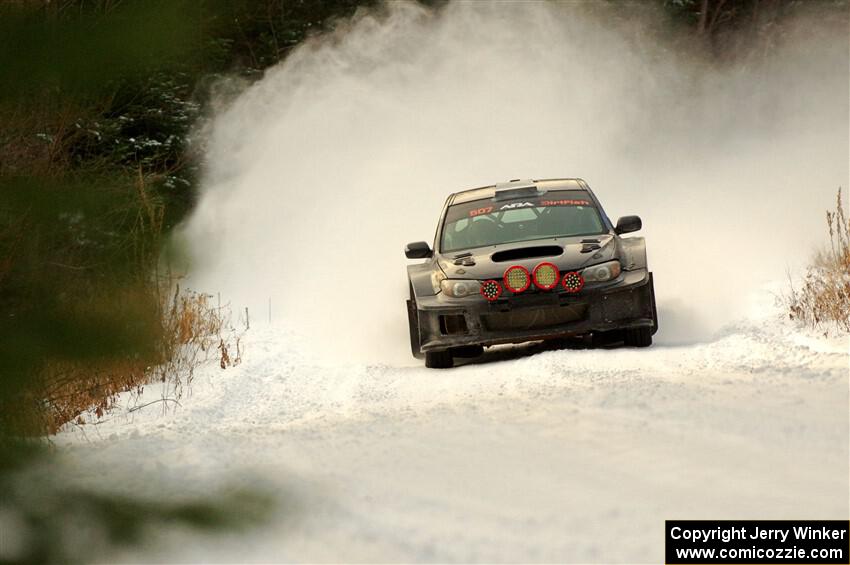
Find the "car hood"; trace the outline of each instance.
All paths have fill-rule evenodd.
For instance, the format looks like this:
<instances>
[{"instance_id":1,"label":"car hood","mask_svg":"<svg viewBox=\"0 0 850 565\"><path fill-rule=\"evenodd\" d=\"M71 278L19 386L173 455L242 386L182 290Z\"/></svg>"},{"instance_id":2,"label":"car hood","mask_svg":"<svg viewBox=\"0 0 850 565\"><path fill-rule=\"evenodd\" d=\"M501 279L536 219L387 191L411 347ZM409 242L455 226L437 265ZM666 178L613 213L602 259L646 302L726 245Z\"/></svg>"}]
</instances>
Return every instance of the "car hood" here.
<instances>
[{"instance_id":1,"label":"car hood","mask_svg":"<svg viewBox=\"0 0 850 565\"><path fill-rule=\"evenodd\" d=\"M461 250L437 254L437 261L444 272L449 278L482 280L491 279L501 279L506 269L511 266L518 265L525 267L531 272L541 262L551 262L562 272L572 271L617 258L617 247L614 235L603 234L592 236L581 236L529 241Z\"/></svg>"}]
</instances>

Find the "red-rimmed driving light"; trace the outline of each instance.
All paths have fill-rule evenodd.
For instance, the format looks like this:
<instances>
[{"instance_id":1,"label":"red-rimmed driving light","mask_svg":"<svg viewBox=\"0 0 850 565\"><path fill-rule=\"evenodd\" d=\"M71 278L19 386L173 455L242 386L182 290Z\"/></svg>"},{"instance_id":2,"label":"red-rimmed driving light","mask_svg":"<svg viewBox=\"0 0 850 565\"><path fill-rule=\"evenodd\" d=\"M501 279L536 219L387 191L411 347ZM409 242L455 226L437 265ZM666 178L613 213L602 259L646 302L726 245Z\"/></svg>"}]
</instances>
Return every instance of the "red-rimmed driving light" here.
<instances>
[{"instance_id":1,"label":"red-rimmed driving light","mask_svg":"<svg viewBox=\"0 0 850 565\"><path fill-rule=\"evenodd\" d=\"M519 293L528 289L531 283L531 278L528 269L522 266L510 266L504 273L503 280L506 288L512 292Z\"/></svg>"},{"instance_id":2,"label":"red-rimmed driving light","mask_svg":"<svg viewBox=\"0 0 850 565\"><path fill-rule=\"evenodd\" d=\"M502 286L497 280L488 280L481 283L480 290L481 295L490 302L497 300L502 295Z\"/></svg>"},{"instance_id":3,"label":"red-rimmed driving light","mask_svg":"<svg viewBox=\"0 0 850 565\"><path fill-rule=\"evenodd\" d=\"M559 281L560 275L558 268L554 264L547 262L542 262L534 268L532 277L535 286L543 290L550 290L556 287Z\"/></svg>"},{"instance_id":4,"label":"red-rimmed driving light","mask_svg":"<svg viewBox=\"0 0 850 565\"><path fill-rule=\"evenodd\" d=\"M562 280L562 285L565 290L570 293L577 293L583 288L585 281L581 274L573 271L564 274Z\"/></svg>"}]
</instances>

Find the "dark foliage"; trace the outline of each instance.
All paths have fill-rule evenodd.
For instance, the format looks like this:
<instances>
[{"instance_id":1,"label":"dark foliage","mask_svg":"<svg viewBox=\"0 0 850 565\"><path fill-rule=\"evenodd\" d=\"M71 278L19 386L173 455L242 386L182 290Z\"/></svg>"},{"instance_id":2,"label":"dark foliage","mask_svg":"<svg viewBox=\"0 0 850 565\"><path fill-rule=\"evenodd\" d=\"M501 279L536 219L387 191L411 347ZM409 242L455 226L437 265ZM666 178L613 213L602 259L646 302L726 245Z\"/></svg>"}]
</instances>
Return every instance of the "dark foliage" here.
<instances>
[{"instance_id":1,"label":"dark foliage","mask_svg":"<svg viewBox=\"0 0 850 565\"><path fill-rule=\"evenodd\" d=\"M256 78L307 36L333 26L335 19L351 16L363 0L237 1L182 1L129 2L81 1L49 2L15 2L0 6L0 102L0 219L0 304L5 309L0 325L0 369L4 375L0 405L7 407L16 394L34 386L46 360L81 361L106 355L148 362L159 312L152 277L163 241L194 204L197 164L187 140L194 123L202 113L208 76L233 74Z\"/></svg>"},{"instance_id":2,"label":"dark foliage","mask_svg":"<svg viewBox=\"0 0 850 565\"><path fill-rule=\"evenodd\" d=\"M672 20L692 31L695 40L699 42L714 55L733 58L743 50L751 48L760 42L773 43L781 33L781 27L790 17L804 12L817 13L820 19L833 19L840 24L846 20L847 0L664 0L664 7Z\"/></svg>"}]
</instances>

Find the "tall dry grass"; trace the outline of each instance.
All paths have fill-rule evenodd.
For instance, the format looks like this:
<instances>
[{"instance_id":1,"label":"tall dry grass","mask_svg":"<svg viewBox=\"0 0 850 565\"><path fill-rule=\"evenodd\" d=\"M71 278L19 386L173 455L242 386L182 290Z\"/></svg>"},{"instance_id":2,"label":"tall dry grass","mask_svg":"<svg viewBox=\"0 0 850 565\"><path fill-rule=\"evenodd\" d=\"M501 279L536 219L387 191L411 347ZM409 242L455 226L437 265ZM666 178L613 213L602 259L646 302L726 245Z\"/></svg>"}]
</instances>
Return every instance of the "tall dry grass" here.
<instances>
[{"instance_id":1,"label":"tall dry grass","mask_svg":"<svg viewBox=\"0 0 850 565\"><path fill-rule=\"evenodd\" d=\"M839 187L836 199L835 209L826 212L826 219L830 240L829 248L817 253L808 269L799 289L795 288L792 280L788 302L790 317L814 328L828 329L834 327L846 332L850 332L850 224L842 200L842 191Z\"/></svg>"},{"instance_id":2,"label":"tall dry grass","mask_svg":"<svg viewBox=\"0 0 850 565\"><path fill-rule=\"evenodd\" d=\"M148 381L163 383L163 399L175 401L179 400L190 385L196 368L208 362L216 362L221 369L241 364L241 331L233 326L229 306L211 305L211 295L182 290L178 286L172 291L169 309L160 316L163 323L163 348L160 354L161 361L149 370Z\"/></svg>"},{"instance_id":3,"label":"tall dry grass","mask_svg":"<svg viewBox=\"0 0 850 565\"><path fill-rule=\"evenodd\" d=\"M18 194L28 188L47 192L38 203L44 208L38 216L29 203L20 210L0 207L0 297L6 309L3 314L20 322L17 327L6 323L4 338L16 338L23 346L6 348L24 361L12 366L18 371L16 387L7 387L0 396L0 428L16 436L52 434L69 422L85 423L109 413L118 394L127 391L141 392L155 382L161 389L161 406L176 405L189 387L195 368L210 359L225 368L241 359L240 340L231 322L229 308L211 304L209 296L181 289L170 269L162 274L163 250L167 236L165 201L152 189L153 177L138 169L132 177L117 175L93 178L102 185L82 182L68 183L59 172L36 183L6 187L6 194ZM79 220L66 226L44 218L64 217L79 207ZM55 199L73 190L89 199L80 204Z\"/></svg>"},{"instance_id":4,"label":"tall dry grass","mask_svg":"<svg viewBox=\"0 0 850 565\"><path fill-rule=\"evenodd\" d=\"M119 394L130 391L137 400L133 409L139 409L138 400L146 387L158 386L161 394L153 402L161 403L163 408L176 405L188 391L196 369L204 363L216 363L223 369L241 362L241 334L231 323L229 308L212 305L209 295L183 290L175 286L164 292L159 316L146 321L157 324L154 347L142 355L117 355L81 360L46 360L36 377L38 384L32 387L22 402L37 409L33 410L19 410L15 428L33 433L54 433L70 422L80 425L94 422L110 413ZM132 299L143 300L142 291L132 292ZM87 309L97 308L88 303ZM114 296L108 303L114 304Z\"/></svg>"}]
</instances>

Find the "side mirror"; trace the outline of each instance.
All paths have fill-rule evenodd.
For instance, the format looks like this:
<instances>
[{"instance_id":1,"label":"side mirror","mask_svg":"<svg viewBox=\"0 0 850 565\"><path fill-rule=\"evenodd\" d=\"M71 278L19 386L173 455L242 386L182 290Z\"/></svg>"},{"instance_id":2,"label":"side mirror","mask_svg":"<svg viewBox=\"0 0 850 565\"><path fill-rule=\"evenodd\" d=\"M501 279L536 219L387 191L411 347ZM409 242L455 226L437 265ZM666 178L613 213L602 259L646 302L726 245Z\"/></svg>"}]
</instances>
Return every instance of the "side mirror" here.
<instances>
[{"instance_id":1,"label":"side mirror","mask_svg":"<svg viewBox=\"0 0 850 565\"><path fill-rule=\"evenodd\" d=\"M423 241L410 243L405 246L405 256L409 259L423 259L432 257L433 253L429 245Z\"/></svg>"},{"instance_id":2,"label":"side mirror","mask_svg":"<svg viewBox=\"0 0 850 565\"><path fill-rule=\"evenodd\" d=\"M615 229L616 234L621 234L633 232L640 230L642 227L642 222L639 216L633 215L628 216L619 217Z\"/></svg>"}]
</instances>

